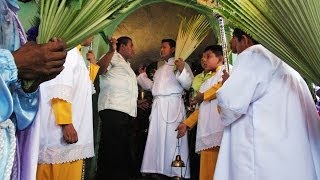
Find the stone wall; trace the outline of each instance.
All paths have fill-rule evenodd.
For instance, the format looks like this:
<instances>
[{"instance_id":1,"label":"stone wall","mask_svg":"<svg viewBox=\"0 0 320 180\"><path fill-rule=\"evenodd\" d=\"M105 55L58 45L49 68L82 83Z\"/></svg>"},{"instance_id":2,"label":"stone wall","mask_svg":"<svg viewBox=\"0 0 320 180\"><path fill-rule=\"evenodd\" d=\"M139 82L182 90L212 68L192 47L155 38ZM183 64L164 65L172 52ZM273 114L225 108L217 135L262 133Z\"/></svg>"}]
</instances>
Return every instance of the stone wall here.
<instances>
[{"instance_id":1,"label":"stone wall","mask_svg":"<svg viewBox=\"0 0 320 180\"><path fill-rule=\"evenodd\" d=\"M130 15L119 25L114 34L115 38L125 35L131 37L133 41L135 48L136 54L132 61L131 60L133 69L136 69L140 63L150 64L152 62L159 60L159 52L162 39L169 38L176 39L180 22L180 16L189 17L198 13L195 10L181 6L168 3L156 3L144 7L138 10ZM188 59L189 62L199 60L198 55L201 54L204 49L207 45L216 43L218 41L211 30L210 33L200 46L196 50Z\"/></svg>"}]
</instances>

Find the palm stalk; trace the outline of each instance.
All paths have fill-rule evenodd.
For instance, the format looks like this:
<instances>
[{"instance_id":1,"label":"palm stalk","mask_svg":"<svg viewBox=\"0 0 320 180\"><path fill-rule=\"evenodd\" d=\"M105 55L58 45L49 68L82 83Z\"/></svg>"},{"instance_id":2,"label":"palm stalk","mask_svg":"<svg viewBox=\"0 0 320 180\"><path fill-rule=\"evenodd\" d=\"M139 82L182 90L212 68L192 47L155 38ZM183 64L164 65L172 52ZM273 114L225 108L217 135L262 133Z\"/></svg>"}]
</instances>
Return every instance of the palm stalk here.
<instances>
[{"instance_id":1,"label":"palm stalk","mask_svg":"<svg viewBox=\"0 0 320 180\"><path fill-rule=\"evenodd\" d=\"M116 0L118 1L110 0L82 0L82 5L80 9L76 6L71 6L70 0L40 0L40 21L38 43L43 43L48 42L51 38L55 37L59 37L65 41L67 45L67 49L70 49L81 43L83 40L98 33L108 26L111 22L110 18L112 14L121 9L123 5L128 1L124 0Z\"/></svg>"},{"instance_id":2,"label":"palm stalk","mask_svg":"<svg viewBox=\"0 0 320 180\"><path fill-rule=\"evenodd\" d=\"M180 24L176 42L175 59L181 58L182 60L186 60L191 54L200 44L208 34L209 30L209 23L204 15L196 15L192 17L191 17L187 23L187 18L183 17Z\"/></svg>"},{"instance_id":3,"label":"palm stalk","mask_svg":"<svg viewBox=\"0 0 320 180\"><path fill-rule=\"evenodd\" d=\"M316 38L320 36L320 28L318 25L320 22L320 12L317 10L320 9L320 0L285 0L281 1L277 0L219 0L221 7L211 6L212 9L225 17L235 26L245 31L268 49L279 57L288 64L298 71L301 75L315 83L320 85L320 51L320 41Z\"/></svg>"}]
</instances>

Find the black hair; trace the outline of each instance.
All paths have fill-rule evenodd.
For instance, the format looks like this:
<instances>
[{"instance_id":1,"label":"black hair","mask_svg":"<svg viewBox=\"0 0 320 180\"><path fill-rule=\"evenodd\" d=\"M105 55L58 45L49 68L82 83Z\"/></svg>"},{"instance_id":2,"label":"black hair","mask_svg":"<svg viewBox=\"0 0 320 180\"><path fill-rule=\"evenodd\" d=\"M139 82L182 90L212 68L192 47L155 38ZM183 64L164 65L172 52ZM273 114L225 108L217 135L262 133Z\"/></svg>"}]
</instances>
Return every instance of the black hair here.
<instances>
[{"instance_id":1,"label":"black hair","mask_svg":"<svg viewBox=\"0 0 320 180\"><path fill-rule=\"evenodd\" d=\"M170 47L172 47L170 48L176 47L176 41L172 39L163 39L161 42L161 43L168 42Z\"/></svg>"},{"instance_id":2,"label":"black hair","mask_svg":"<svg viewBox=\"0 0 320 180\"><path fill-rule=\"evenodd\" d=\"M205 52L210 50L211 51L218 57L223 56L223 49L221 45L209 45L211 46L207 46L204 51Z\"/></svg>"},{"instance_id":3,"label":"black hair","mask_svg":"<svg viewBox=\"0 0 320 180\"><path fill-rule=\"evenodd\" d=\"M237 37L238 41L242 41L240 40L244 37L241 37L244 35L248 37L252 40L253 44L260 44L255 40L251 37L251 36L240 29L239 28L235 28L233 32L233 36L236 37Z\"/></svg>"},{"instance_id":4,"label":"black hair","mask_svg":"<svg viewBox=\"0 0 320 180\"><path fill-rule=\"evenodd\" d=\"M130 40L132 43L132 39L131 38L126 36L121 36L123 37L119 37L117 40L116 47L117 45L116 50L119 51L120 47L122 44L127 45Z\"/></svg>"}]
</instances>

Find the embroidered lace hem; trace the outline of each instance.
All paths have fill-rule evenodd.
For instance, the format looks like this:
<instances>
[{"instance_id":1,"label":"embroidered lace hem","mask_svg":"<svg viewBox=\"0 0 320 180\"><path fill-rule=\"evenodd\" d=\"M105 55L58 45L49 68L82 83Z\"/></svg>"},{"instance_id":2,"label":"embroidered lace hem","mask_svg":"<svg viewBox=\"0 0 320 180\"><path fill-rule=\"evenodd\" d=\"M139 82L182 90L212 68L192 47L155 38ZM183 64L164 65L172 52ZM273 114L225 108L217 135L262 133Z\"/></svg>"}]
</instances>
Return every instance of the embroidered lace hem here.
<instances>
[{"instance_id":1,"label":"embroidered lace hem","mask_svg":"<svg viewBox=\"0 0 320 180\"><path fill-rule=\"evenodd\" d=\"M209 149L218 146L220 146L223 134L223 131L219 132L218 132L202 137L197 137L196 140L196 146L195 151L198 153L203 150Z\"/></svg>"},{"instance_id":2,"label":"embroidered lace hem","mask_svg":"<svg viewBox=\"0 0 320 180\"><path fill-rule=\"evenodd\" d=\"M90 143L86 145L70 145L62 147L52 147L48 148L48 147L41 150L40 149L38 163L41 164L58 164L75 161L77 160L89 158L94 156L94 150L93 146Z\"/></svg>"}]
</instances>

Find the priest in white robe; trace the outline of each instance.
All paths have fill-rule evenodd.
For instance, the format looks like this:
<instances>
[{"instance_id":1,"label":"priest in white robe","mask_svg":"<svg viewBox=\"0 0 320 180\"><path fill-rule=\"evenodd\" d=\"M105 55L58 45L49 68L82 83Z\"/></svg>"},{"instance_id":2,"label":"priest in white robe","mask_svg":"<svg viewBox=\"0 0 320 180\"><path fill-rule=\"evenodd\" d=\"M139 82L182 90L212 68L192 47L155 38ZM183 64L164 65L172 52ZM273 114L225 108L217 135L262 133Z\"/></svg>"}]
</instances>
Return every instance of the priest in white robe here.
<instances>
[{"instance_id":1,"label":"priest in white robe","mask_svg":"<svg viewBox=\"0 0 320 180\"><path fill-rule=\"evenodd\" d=\"M239 29L235 29L233 36L237 41L237 46L238 58L231 75L217 92L218 104L221 108L221 118L226 127L224 132L216 169L215 173L214 180L320 180L320 121L311 95L307 85L301 76L292 68L261 45L256 45L255 41Z\"/></svg>"},{"instance_id":2,"label":"priest in white robe","mask_svg":"<svg viewBox=\"0 0 320 180\"><path fill-rule=\"evenodd\" d=\"M178 142L176 128L183 119L185 119L185 108L182 96L184 89L188 90L190 87L194 77L189 65L181 60L176 61L172 55L174 54L175 46L175 41L171 39L163 39L160 52L161 58L165 59L165 64L162 66L155 72L153 82L148 78L145 72L141 72L137 79L138 83L143 89L152 91L154 99L153 100L152 111L150 117L150 121L147 140L145 148L141 170L142 173L153 173L160 174L171 177L177 176L181 176L181 169L176 167L171 167L171 163L175 158L176 155L180 154L182 159L186 164L186 167L182 169L182 176L186 178L190 178L190 170L188 160L188 153L189 155L187 136L179 139L179 147L176 147Z\"/></svg>"}]
</instances>

